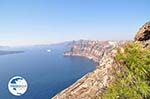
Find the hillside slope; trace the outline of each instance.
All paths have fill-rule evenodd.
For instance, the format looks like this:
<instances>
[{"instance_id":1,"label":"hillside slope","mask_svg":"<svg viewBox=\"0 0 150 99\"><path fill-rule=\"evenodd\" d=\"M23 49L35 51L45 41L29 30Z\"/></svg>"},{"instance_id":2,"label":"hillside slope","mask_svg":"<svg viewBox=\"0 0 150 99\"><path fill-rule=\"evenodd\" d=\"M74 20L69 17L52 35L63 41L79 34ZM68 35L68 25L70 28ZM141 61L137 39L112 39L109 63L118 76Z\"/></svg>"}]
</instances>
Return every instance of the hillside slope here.
<instances>
[{"instance_id":1,"label":"hillside slope","mask_svg":"<svg viewBox=\"0 0 150 99\"><path fill-rule=\"evenodd\" d=\"M82 56L91 59L98 64L96 70L84 76L75 83L68 88L54 96L53 99L95 99L99 98L110 99L131 99L129 98L139 99L143 98L148 99L146 95L147 91L149 94L149 87L144 87L146 86L145 82L143 86L140 86L140 84L132 83L136 80L131 80L126 77L128 77L132 78L130 74L125 73L129 71L124 68L131 68L132 66L137 67L135 66L139 67L135 69L135 68L131 69L131 73L139 75L137 77L138 79L142 73L141 74L137 73L142 71L141 70L148 72L148 76L150 74L150 70L149 69L138 69L142 67L143 66L136 64L141 62L146 68L150 66L149 57L149 48L148 50L150 43L149 44L150 34L150 23L148 22L142 26L138 32L135 37L135 41L127 42L124 45L125 41L115 42L117 41L87 41L83 40L76 42L74 42L72 48L71 46L70 50L65 53L65 55L70 56ZM119 57L117 61L116 59L118 54L121 56L127 56L122 59ZM144 72L142 77L146 78ZM122 81L127 81L126 83L122 84ZM144 62L143 60L143 56L145 60ZM121 74L122 75L121 78L119 78ZM137 61L132 61L135 59ZM138 72L134 70L139 70ZM146 81L142 79L141 81ZM125 63L127 64L129 65L125 65ZM119 53L124 53L122 54ZM122 89L127 89L125 90Z\"/></svg>"}]
</instances>

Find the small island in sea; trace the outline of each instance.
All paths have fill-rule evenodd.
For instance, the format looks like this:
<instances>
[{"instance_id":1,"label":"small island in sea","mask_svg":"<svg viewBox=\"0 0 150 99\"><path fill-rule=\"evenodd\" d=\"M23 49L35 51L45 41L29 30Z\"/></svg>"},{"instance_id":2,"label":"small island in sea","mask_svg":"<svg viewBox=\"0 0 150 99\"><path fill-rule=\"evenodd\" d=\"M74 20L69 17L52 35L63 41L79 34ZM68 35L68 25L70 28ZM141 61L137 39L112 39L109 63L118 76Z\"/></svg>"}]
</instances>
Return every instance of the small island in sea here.
<instances>
[{"instance_id":1,"label":"small island in sea","mask_svg":"<svg viewBox=\"0 0 150 99\"><path fill-rule=\"evenodd\" d=\"M0 50L0 55L5 55L12 54L23 53L25 51L8 51Z\"/></svg>"}]
</instances>

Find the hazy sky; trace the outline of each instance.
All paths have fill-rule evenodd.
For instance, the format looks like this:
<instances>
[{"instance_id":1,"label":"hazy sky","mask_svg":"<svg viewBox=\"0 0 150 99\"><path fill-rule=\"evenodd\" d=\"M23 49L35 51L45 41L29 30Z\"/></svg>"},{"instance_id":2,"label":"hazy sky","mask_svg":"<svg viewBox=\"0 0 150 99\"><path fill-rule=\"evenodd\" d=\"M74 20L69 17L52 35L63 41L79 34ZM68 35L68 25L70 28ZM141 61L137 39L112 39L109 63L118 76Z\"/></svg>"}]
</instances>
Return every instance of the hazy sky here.
<instances>
[{"instance_id":1,"label":"hazy sky","mask_svg":"<svg viewBox=\"0 0 150 99\"><path fill-rule=\"evenodd\" d=\"M150 20L150 0L0 0L0 45L22 45L35 44L52 43L65 41L72 40L84 39L99 40L125 40L132 39L139 27L146 22Z\"/></svg>"}]
</instances>

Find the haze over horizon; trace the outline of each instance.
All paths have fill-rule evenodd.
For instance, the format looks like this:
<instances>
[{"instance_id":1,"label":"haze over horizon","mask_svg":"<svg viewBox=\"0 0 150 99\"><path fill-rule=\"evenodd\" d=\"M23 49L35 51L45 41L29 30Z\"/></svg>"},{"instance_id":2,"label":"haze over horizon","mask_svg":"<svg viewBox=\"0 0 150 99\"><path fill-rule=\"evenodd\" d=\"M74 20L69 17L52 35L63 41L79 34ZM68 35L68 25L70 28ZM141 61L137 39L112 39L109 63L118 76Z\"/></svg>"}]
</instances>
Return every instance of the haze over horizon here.
<instances>
[{"instance_id":1,"label":"haze over horizon","mask_svg":"<svg viewBox=\"0 0 150 99\"><path fill-rule=\"evenodd\" d=\"M131 40L140 27L146 22L150 20L150 13L148 13L150 8L149 3L150 5L150 0L112 0L114 1L106 0L0 0L0 45L9 46L44 44L54 43L67 41L72 40L86 39L95 40Z\"/></svg>"}]
</instances>

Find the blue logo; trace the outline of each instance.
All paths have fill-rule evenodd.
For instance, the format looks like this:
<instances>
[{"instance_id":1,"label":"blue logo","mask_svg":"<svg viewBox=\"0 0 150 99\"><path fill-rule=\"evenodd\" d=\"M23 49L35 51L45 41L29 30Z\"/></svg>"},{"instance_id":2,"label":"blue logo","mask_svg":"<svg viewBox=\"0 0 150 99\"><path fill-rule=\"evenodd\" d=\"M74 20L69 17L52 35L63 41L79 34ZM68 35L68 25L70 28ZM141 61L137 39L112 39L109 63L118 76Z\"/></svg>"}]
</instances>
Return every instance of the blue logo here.
<instances>
[{"instance_id":1,"label":"blue logo","mask_svg":"<svg viewBox=\"0 0 150 99\"><path fill-rule=\"evenodd\" d=\"M27 82L23 77L19 76L16 76L11 79L10 80L8 84L8 88L11 94L15 95L16 96L20 96L24 94L27 90L28 86Z\"/></svg>"}]
</instances>

